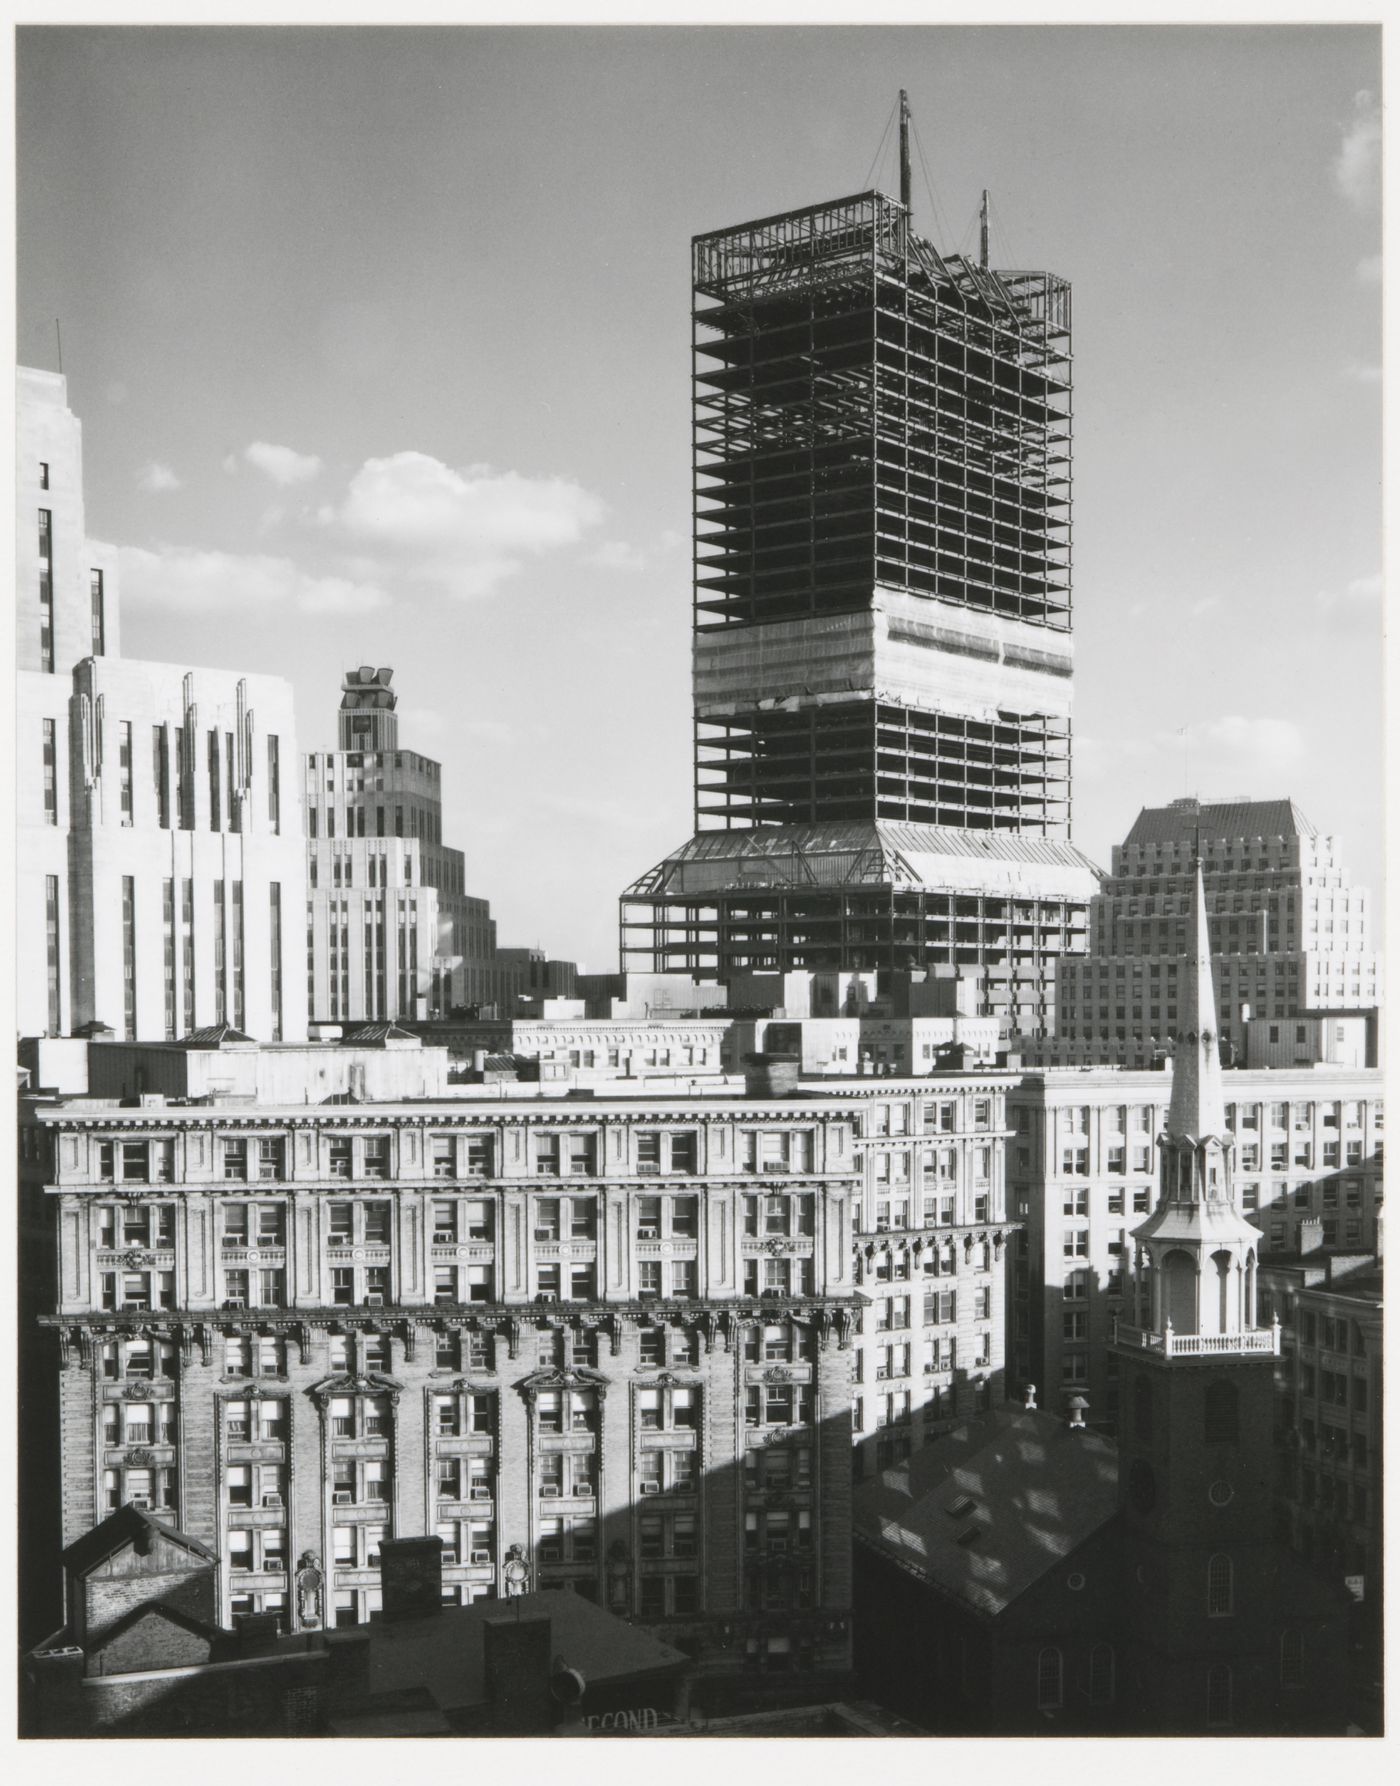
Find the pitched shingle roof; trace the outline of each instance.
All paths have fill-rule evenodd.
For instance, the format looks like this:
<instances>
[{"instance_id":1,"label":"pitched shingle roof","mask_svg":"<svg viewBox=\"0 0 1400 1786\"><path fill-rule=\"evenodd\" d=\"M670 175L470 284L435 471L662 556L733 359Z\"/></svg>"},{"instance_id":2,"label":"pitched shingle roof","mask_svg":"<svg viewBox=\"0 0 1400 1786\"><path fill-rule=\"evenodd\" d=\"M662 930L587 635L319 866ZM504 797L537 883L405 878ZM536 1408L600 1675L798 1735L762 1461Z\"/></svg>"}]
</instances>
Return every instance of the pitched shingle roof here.
<instances>
[{"instance_id":1,"label":"pitched shingle roof","mask_svg":"<svg viewBox=\"0 0 1400 1786\"><path fill-rule=\"evenodd\" d=\"M1063 1420L1039 1411L1004 1408L967 1423L916 1451L908 1462L855 1489L853 1503L855 1535L911 1572L983 1613L996 1616L1103 1527L1117 1513L1117 1447L1089 1430L1072 1431Z\"/></svg>"},{"instance_id":2,"label":"pitched shingle roof","mask_svg":"<svg viewBox=\"0 0 1400 1786\"><path fill-rule=\"evenodd\" d=\"M126 1545L158 1535L186 1549L201 1559L217 1562L217 1554L198 1540L154 1518L131 1503L127 1503L69 1545L60 1556L65 1567L81 1575Z\"/></svg>"}]
</instances>

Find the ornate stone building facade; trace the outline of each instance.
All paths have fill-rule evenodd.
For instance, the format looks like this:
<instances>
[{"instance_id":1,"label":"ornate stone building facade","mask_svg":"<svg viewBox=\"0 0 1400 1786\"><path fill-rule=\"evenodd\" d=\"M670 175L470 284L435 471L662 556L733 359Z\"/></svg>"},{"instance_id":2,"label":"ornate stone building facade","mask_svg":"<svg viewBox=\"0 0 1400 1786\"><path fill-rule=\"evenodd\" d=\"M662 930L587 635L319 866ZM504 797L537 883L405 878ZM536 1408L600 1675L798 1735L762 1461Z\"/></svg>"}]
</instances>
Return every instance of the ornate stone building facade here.
<instances>
[{"instance_id":1,"label":"ornate stone building facade","mask_svg":"<svg viewBox=\"0 0 1400 1786\"><path fill-rule=\"evenodd\" d=\"M709 1672L842 1671L849 1662L850 1345L857 1325L854 1233L862 1194L851 1109L828 1097L579 1100L442 1094L424 1101L359 1103L320 1075L316 1101L28 1096L20 1118L30 1297L57 1352L31 1379L57 1402L64 1545L128 1502L152 1510L219 1554L219 1616L275 1611L289 1628L364 1622L378 1610L378 1547L383 1538L438 1533L445 1543L444 1593L454 1604L502 1592L513 1566L538 1586L567 1586L686 1642ZM321 1054L348 1085L357 1049L327 1045ZM446 1054L409 1048L415 1071Z\"/></svg>"}]
</instances>

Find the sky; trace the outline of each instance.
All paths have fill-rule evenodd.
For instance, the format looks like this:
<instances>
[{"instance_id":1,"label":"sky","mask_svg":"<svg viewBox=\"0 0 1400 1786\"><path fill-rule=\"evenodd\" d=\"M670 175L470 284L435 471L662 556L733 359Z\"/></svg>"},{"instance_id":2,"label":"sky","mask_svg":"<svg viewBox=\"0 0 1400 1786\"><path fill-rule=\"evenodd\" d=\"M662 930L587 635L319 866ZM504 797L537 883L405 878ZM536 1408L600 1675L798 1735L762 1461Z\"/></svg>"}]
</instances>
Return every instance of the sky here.
<instances>
[{"instance_id":1,"label":"sky","mask_svg":"<svg viewBox=\"0 0 1400 1786\"><path fill-rule=\"evenodd\" d=\"M691 833L689 237L898 180L885 128L901 85L914 111L914 226L943 249L971 248L981 188L993 194L992 264L1049 268L1075 286L1075 841L1104 866L1141 807L1175 798L1293 797L1368 886L1381 881L1380 39L1373 27L19 30L17 55L19 361L56 370L58 318L71 406L83 422L88 533L120 548L125 654L284 675L294 683L301 749L333 748L341 673L360 662L394 667L403 743L444 763L444 840L466 850L468 891L490 899L502 944L538 946L600 972L615 966L618 892Z\"/></svg>"}]
</instances>

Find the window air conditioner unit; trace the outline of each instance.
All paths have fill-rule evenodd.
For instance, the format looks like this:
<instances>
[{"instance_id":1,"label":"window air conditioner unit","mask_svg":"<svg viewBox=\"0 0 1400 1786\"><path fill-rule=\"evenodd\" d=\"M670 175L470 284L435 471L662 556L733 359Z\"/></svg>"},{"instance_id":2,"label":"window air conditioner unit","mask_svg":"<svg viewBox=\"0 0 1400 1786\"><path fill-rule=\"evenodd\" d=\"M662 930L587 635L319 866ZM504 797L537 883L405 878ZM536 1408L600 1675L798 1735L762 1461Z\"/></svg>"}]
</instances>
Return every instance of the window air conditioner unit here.
<instances>
[{"instance_id":1,"label":"window air conditioner unit","mask_svg":"<svg viewBox=\"0 0 1400 1786\"><path fill-rule=\"evenodd\" d=\"M223 1302L223 1307L227 1309L241 1310L247 1307L246 1299L242 1298L228 1298ZM129 1304L126 1306L135 1306Z\"/></svg>"},{"instance_id":2,"label":"window air conditioner unit","mask_svg":"<svg viewBox=\"0 0 1400 1786\"><path fill-rule=\"evenodd\" d=\"M661 1490L661 1483L651 1480L646 1480L641 1482L640 1487L640 1492L645 1495L648 1494L658 1494Z\"/></svg>"},{"instance_id":3,"label":"window air conditioner unit","mask_svg":"<svg viewBox=\"0 0 1400 1786\"><path fill-rule=\"evenodd\" d=\"M542 1484L541 1491L542 1496L547 1497L558 1497L561 1492L560 1484L555 1483Z\"/></svg>"},{"instance_id":4,"label":"window air conditioner unit","mask_svg":"<svg viewBox=\"0 0 1400 1786\"><path fill-rule=\"evenodd\" d=\"M441 1553L441 1560L444 1565L452 1564L456 1564L458 1560L456 1549L449 1547L444 1547Z\"/></svg>"},{"instance_id":5,"label":"window air conditioner unit","mask_svg":"<svg viewBox=\"0 0 1400 1786\"><path fill-rule=\"evenodd\" d=\"M659 1163L639 1163L637 1167L638 1175L660 1175L660 1167Z\"/></svg>"},{"instance_id":6,"label":"window air conditioner unit","mask_svg":"<svg viewBox=\"0 0 1400 1786\"><path fill-rule=\"evenodd\" d=\"M558 1236L550 1230L538 1228L534 1230L534 1241L539 1242L552 1243L558 1239Z\"/></svg>"},{"instance_id":7,"label":"window air conditioner unit","mask_svg":"<svg viewBox=\"0 0 1400 1786\"><path fill-rule=\"evenodd\" d=\"M262 1497L262 1505L266 1508L280 1508L283 1504L281 1493L265 1493Z\"/></svg>"},{"instance_id":8,"label":"window air conditioner unit","mask_svg":"<svg viewBox=\"0 0 1400 1786\"><path fill-rule=\"evenodd\" d=\"M471 1485L469 1499L490 1499L492 1493L488 1483L475 1483Z\"/></svg>"},{"instance_id":9,"label":"window air conditioner unit","mask_svg":"<svg viewBox=\"0 0 1400 1786\"><path fill-rule=\"evenodd\" d=\"M470 1552L470 1562L474 1565L490 1564L491 1560L490 1550L478 1549Z\"/></svg>"},{"instance_id":10,"label":"window air conditioner unit","mask_svg":"<svg viewBox=\"0 0 1400 1786\"><path fill-rule=\"evenodd\" d=\"M637 1231L637 1239L642 1240L655 1240L659 1238L659 1229L654 1225L640 1225Z\"/></svg>"},{"instance_id":11,"label":"window air conditioner unit","mask_svg":"<svg viewBox=\"0 0 1400 1786\"><path fill-rule=\"evenodd\" d=\"M559 1299L558 1293L553 1291L541 1291L537 1293L536 1301L540 1303L556 1303Z\"/></svg>"},{"instance_id":12,"label":"window air conditioner unit","mask_svg":"<svg viewBox=\"0 0 1400 1786\"><path fill-rule=\"evenodd\" d=\"M588 1483L578 1483L574 1485L573 1492L576 1497L582 1499L591 1499L595 1496L592 1485Z\"/></svg>"},{"instance_id":13,"label":"window air conditioner unit","mask_svg":"<svg viewBox=\"0 0 1400 1786\"><path fill-rule=\"evenodd\" d=\"M366 1305L371 1306L383 1306L385 1299L382 1292L371 1292L366 1294L365 1301Z\"/></svg>"},{"instance_id":14,"label":"window air conditioner unit","mask_svg":"<svg viewBox=\"0 0 1400 1786\"><path fill-rule=\"evenodd\" d=\"M143 1510L149 1510L151 1506L151 1501L149 1496L145 1495L133 1495L130 1499L130 1504L134 1507Z\"/></svg>"},{"instance_id":15,"label":"window air conditioner unit","mask_svg":"<svg viewBox=\"0 0 1400 1786\"><path fill-rule=\"evenodd\" d=\"M337 1505L348 1505L352 1503L353 1497L352 1492L348 1490L336 1490L333 1494L333 1502Z\"/></svg>"}]
</instances>

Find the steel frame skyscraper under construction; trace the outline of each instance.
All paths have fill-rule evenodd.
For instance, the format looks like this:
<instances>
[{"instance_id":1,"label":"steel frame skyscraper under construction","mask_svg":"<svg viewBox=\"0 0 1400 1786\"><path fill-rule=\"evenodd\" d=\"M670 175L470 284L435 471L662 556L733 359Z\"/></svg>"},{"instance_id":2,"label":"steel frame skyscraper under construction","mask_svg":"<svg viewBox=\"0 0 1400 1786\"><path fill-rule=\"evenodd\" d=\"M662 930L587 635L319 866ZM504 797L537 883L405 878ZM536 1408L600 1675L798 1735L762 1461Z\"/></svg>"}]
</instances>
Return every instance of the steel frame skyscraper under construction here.
<instances>
[{"instance_id":1,"label":"steel frame skyscraper under construction","mask_svg":"<svg viewBox=\"0 0 1400 1786\"><path fill-rule=\"evenodd\" d=\"M902 199L872 191L694 238L693 340L695 836L621 896L622 966L707 973L800 967L883 968L949 963L981 973L983 1008L1003 1014L1011 1031L1046 1027L1054 956L1080 950L1096 871L1069 842L1071 725L1071 380L1069 284L1051 273L994 271L982 257L945 256L911 230L904 117Z\"/></svg>"}]
</instances>

